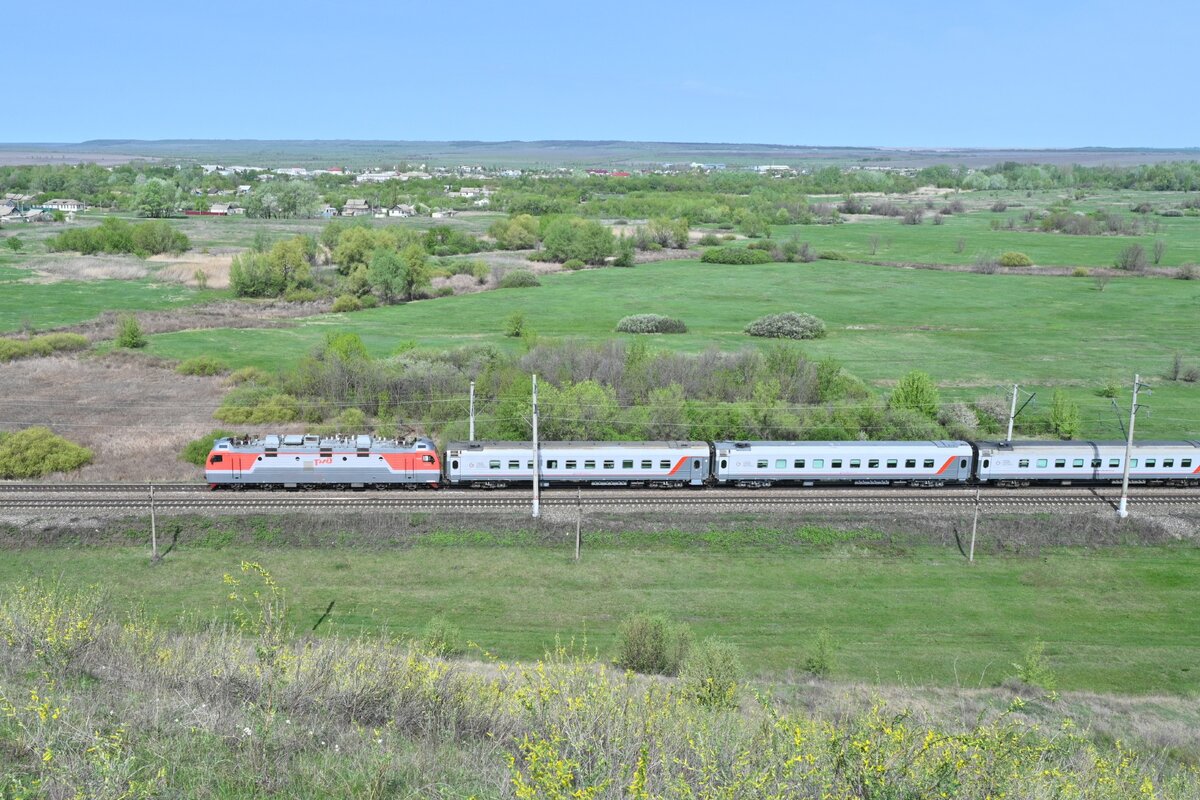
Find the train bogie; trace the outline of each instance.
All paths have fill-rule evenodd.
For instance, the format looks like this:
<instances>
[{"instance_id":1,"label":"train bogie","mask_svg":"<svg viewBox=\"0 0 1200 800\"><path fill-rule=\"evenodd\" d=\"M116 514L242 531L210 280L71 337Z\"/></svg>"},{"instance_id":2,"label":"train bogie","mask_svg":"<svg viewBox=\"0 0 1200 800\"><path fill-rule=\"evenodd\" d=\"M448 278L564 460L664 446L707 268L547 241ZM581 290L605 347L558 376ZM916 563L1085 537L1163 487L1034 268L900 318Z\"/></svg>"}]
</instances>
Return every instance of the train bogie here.
<instances>
[{"instance_id":1,"label":"train bogie","mask_svg":"<svg viewBox=\"0 0 1200 800\"><path fill-rule=\"evenodd\" d=\"M666 487L704 485L710 474L710 448L706 442L551 442L540 443L538 448L540 481L543 486L570 485ZM530 442L451 442L446 449L446 476L448 484L490 488L500 488L512 485L531 485L534 478L534 455Z\"/></svg>"},{"instance_id":2,"label":"train bogie","mask_svg":"<svg viewBox=\"0 0 1200 800\"><path fill-rule=\"evenodd\" d=\"M221 439L216 442L206 461L206 479L212 487L291 488L329 487L362 488L439 486L441 467L437 449L431 440L420 438L406 442L362 436L321 437L312 435L267 436L255 439Z\"/></svg>"},{"instance_id":3,"label":"train bogie","mask_svg":"<svg viewBox=\"0 0 1200 800\"><path fill-rule=\"evenodd\" d=\"M970 443L962 441L880 442L862 441L816 441L772 442L722 441L714 443L715 458L713 476L716 484L758 488L782 484L809 486L839 484L862 485L883 485L898 484L928 486L965 483L970 481L973 453Z\"/></svg>"}]
</instances>

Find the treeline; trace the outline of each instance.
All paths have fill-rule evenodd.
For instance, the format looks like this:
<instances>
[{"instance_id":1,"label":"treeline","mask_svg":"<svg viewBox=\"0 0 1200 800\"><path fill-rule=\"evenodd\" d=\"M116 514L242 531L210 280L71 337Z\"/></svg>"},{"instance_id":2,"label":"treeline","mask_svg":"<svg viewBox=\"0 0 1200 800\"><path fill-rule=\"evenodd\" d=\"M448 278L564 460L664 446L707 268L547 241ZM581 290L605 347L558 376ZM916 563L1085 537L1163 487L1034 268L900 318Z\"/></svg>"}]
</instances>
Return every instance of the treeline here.
<instances>
[{"instance_id":1,"label":"treeline","mask_svg":"<svg viewBox=\"0 0 1200 800\"><path fill-rule=\"evenodd\" d=\"M505 355L489 345L441 352L420 352L408 345L389 358L372 360L356 334L331 336L293 372L273 378L257 373L227 396L216 417L227 424L300 422L317 431L373 429L382 435L401 435L418 429L444 440L466 437L468 383L476 383L477 437L509 440L529 438L530 373L543 379L538 395L542 437L549 440L723 439L802 439L819 440L959 438L998 428L997 420L960 404L942 405L929 377L914 373L886 400L876 397L835 359L810 360L793 344L728 353L712 350L696 355L651 351L642 343L610 342L596 346L570 342L532 345L523 355Z\"/></svg>"},{"instance_id":2,"label":"treeline","mask_svg":"<svg viewBox=\"0 0 1200 800\"><path fill-rule=\"evenodd\" d=\"M99 253L122 254L132 253L141 257L163 253L181 253L190 248L190 242L187 236L173 227L166 221L158 220L136 223L113 217L106 217L99 226L84 228L70 228L47 240L46 245L51 252L71 251L87 255Z\"/></svg>"}]
</instances>

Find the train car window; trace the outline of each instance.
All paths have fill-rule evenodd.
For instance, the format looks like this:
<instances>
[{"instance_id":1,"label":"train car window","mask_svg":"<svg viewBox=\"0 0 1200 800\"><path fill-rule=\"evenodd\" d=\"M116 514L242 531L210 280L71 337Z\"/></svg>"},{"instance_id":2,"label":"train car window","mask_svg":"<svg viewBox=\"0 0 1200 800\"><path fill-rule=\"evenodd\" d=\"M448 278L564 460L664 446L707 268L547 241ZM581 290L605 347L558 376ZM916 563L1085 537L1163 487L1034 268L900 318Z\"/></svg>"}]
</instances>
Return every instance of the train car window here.
<instances>
[{"instance_id":1,"label":"train car window","mask_svg":"<svg viewBox=\"0 0 1200 800\"><path fill-rule=\"evenodd\" d=\"M887 468L894 469L898 467L898 460L894 459L889 459L886 463Z\"/></svg>"},{"instance_id":2,"label":"train car window","mask_svg":"<svg viewBox=\"0 0 1200 800\"><path fill-rule=\"evenodd\" d=\"M849 463L849 468L854 469L860 468L861 464L861 459L851 459Z\"/></svg>"},{"instance_id":3,"label":"train car window","mask_svg":"<svg viewBox=\"0 0 1200 800\"><path fill-rule=\"evenodd\" d=\"M1037 468L1046 468L1048 465L1048 460L1043 458L1037 460Z\"/></svg>"},{"instance_id":4,"label":"train car window","mask_svg":"<svg viewBox=\"0 0 1200 800\"><path fill-rule=\"evenodd\" d=\"M585 460L584 465L584 469L595 469L596 462L593 460Z\"/></svg>"},{"instance_id":5,"label":"train car window","mask_svg":"<svg viewBox=\"0 0 1200 800\"><path fill-rule=\"evenodd\" d=\"M1120 467L1120 459L1110 459L1108 464L1109 468L1116 468Z\"/></svg>"},{"instance_id":6,"label":"train car window","mask_svg":"<svg viewBox=\"0 0 1200 800\"><path fill-rule=\"evenodd\" d=\"M223 456L219 454L211 457L210 463L214 464L223 462Z\"/></svg>"},{"instance_id":7,"label":"train car window","mask_svg":"<svg viewBox=\"0 0 1200 800\"><path fill-rule=\"evenodd\" d=\"M671 462L668 460L661 460L658 466L662 469L671 469Z\"/></svg>"},{"instance_id":8,"label":"train car window","mask_svg":"<svg viewBox=\"0 0 1200 800\"><path fill-rule=\"evenodd\" d=\"M805 469L805 459L796 459L793 463L793 469Z\"/></svg>"},{"instance_id":9,"label":"train car window","mask_svg":"<svg viewBox=\"0 0 1200 800\"><path fill-rule=\"evenodd\" d=\"M605 460L603 463L603 469L615 469L615 462L612 460Z\"/></svg>"},{"instance_id":10,"label":"train car window","mask_svg":"<svg viewBox=\"0 0 1200 800\"><path fill-rule=\"evenodd\" d=\"M720 466L722 469L726 469L728 465L728 461L726 459L722 459L720 462Z\"/></svg>"},{"instance_id":11,"label":"train car window","mask_svg":"<svg viewBox=\"0 0 1200 800\"><path fill-rule=\"evenodd\" d=\"M1192 466L1192 459L1183 459L1181 462L1181 467L1188 468Z\"/></svg>"},{"instance_id":12,"label":"train car window","mask_svg":"<svg viewBox=\"0 0 1200 800\"><path fill-rule=\"evenodd\" d=\"M934 468L935 464L934 459L923 459L923 468Z\"/></svg>"},{"instance_id":13,"label":"train car window","mask_svg":"<svg viewBox=\"0 0 1200 800\"><path fill-rule=\"evenodd\" d=\"M558 464L557 460L552 460L547 461L546 465L548 469L557 469L557 464Z\"/></svg>"},{"instance_id":14,"label":"train car window","mask_svg":"<svg viewBox=\"0 0 1200 800\"><path fill-rule=\"evenodd\" d=\"M700 460L694 458L693 463L693 469L697 471L700 467Z\"/></svg>"},{"instance_id":15,"label":"train car window","mask_svg":"<svg viewBox=\"0 0 1200 800\"><path fill-rule=\"evenodd\" d=\"M842 460L836 459L831 461L831 468L838 469L842 468Z\"/></svg>"},{"instance_id":16,"label":"train car window","mask_svg":"<svg viewBox=\"0 0 1200 800\"><path fill-rule=\"evenodd\" d=\"M1055 459L1055 468L1066 468L1066 459Z\"/></svg>"},{"instance_id":17,"label":"train car window","mask_svg":"<svg viewBox=\"0 0 1200 800\"><path fill-rule=\"evenodd\" d=\"M300 460L299 456L295 456L297 457L294 457L294 461L298 461Z\"/></svg>"},{"instance_id":18,"label":"train car window","mask_svg":"<svg viewBox=\"0 0 1200 800\"><path fill-rule=\"evenodd\" d=\"M1029 459L1020 459L1018 464L1019 468L1028 468L1030 463ZM985 466L987 463L985 460Z\"/></svg>"},{"instance_id":19,"label":"train car window","mask_svg":"<svg viewBox=\"0 0 1200 800\"><path fill-rule=\"evenodd\" d=\"M277 452L267 451L265 454L266 457L273 457L271 458L277 457Z\"/></svg>"},{"instance_id":20,"label":"train car window","mask_svg":"<svg viewBox=\"0 0 1200 800\"><path fill-rule=\"evenodd\" d=\"M1162 466L1165 468L1172 468L1174 465L1174 459L1164 459Z\"/></svg>"},{"instance_id":21,"label":"train car window","mask_svg":"<svg viewBox=\"0 0 1200 800\"><path fill-rule=\"evenodd\" d=\"M868 468L874 469L879 467L880 462L876 459L872 459L868 461Z\"/></svg>"},{"instance_id":22,"label":"train car window","mask_svg":"<svg viewBox=\"0 0 1200 800\"><path fill-rule=\"evenodd\" d=\"M966 460L965 458L960 460L960 468L966 469L967 465L967 458Z\"/></svg>"},{"instance_id":23,"label":"train car window","mask_svg":"<svg viewBox=\"0 0 1200 800\"><path fill-rule=\"evenodd\" d=\"M777 459L775 463L775 468L778 469L783 470L787 469L787 459Z\"/></svg>"},{"instance_id":24,"label":"train car window","mask_svg":"<svg viewBox=\"0 0 1200 800\"><path fill-rule=\"evenodd\" d=\"M493 460L489 462L489 469L497 470L501 468L501 462L498 460Z\"/></svg>"},{"instance_id":25,"label":"train car window","mask_svg":"<svg viewBox=\"0 0 1200 800\"><path fill-rule=\"evenodd\" d=\"M764 469L768 468L769 463L767 459L761 459L757 461L757 469Z\"/></svg>"},{"instance_id":26,"label":"train car window","mask_svg":"<svg viewBox=\"0 0 1200 800\"><path fill-rule=\"evenodd\" d=\"M1150 458L1146 458L1144 465L1147 468L1152 468L1156 466L1156 459Z\"/></svg>"},{"instance_id":27,"label":"train car window","mask_svg":"<svg viewBox=\"0 0 1200 800\"><path fill-rule=\"evenodd\" d=\"M906 459L905 463L905 467L910 469L912 468L916 468L916 459Z\"/></svg>"},{"instance_id":28,"label":"train car window","mask_svg":"<svg viewBox=\"0 0 1200 800\"><path fill-rule=\"evenodd\" d=\"M452 469L457 469L459 468L459 464L458 460L452 460L451 465Z\"/></svg>"},{"instance_id":29,"label":"train car window","mask_svg":"<svg viewBox=\"0 0 1200 800\"><path fill-rule=\"evenodd\" d=\"M623 460L622 465L622 469L634 469L634 464L633 460Z\"/></svg>"},{"instance_id":30,"label":"train car window","mask_svg":"<svg viewBox=\"0 0 1200 800\"><path fill-rule=\"evenodd\" d=\"M345 456L343 456L342 459L343 462L347 461L347 457Z\"/></svg>"},{"instance_id":31,"label":"train car window","mask_svg":"<svg viewBox=\"0 0 1200 800\"><path fill-rule=\"evenodd\" d=\"M1138 459L1136 458L1132 458L1129 463L1131 468L1136 468L1138 465Z\"/></svg>"},{"instance_id":32,"label":"train car window","mask_svg":"<svg viewBox=\"0 0 1200 800\"><path fill-rule=\"evenodd\" d=\"M642 469L648 470L653 468L653 464L652 460L642 460L640 465Z\"/></svg>"},{"instance_id":33,"label":"train car window","mask_svg":"<svg viewBox=\"0 0 1200 800\"><path fill-rule=\"evenodd\" d=\"M824 467L824 459L814 459L813 466L816 470Z\"/></svg>"},{"instance_id":34,"label":"train car window","mask_svg":"<svg viewBox=\"0 0 1200 800\"><path fill-rule=\"evenodd\" d=\"M264 456L258 456L257 459L257 461L262 461L263 457Z\"/></svg>"},{"instance_id":35,"label":"train car window","mask_svg":"<svg viewBox=\"0 0 1200 800\"><path fill-rule=\"evenodd\" d=\"M1102 467L1103 463L1101 459L1093 459L1091 462L1091 468L1098 468Z\"/></svg>"},{"instance_id":36,"label":"train car window","mask_svg":"<svg viewBox=\"0 0 1200 800\"><path fill-rule=\"evenodd\" d=\"M520 469L520 464L519 460L508 460L508 469Z\"/></svg>"},{"instance_id":37,"label":"train car window","mask_svg":"<svg viewBox=\"0 0 1200 800\"><path fill-rule=\"evenodd\" d=\"M1074 459L1071 465L1075 468L1080 468L1084 467L1085 461L1084 459Z\"/></svg>"},{"instance_id":38,"label":"train car window","mask_svg":"<svg viewBox=\"0 0 1200 800\"><path fill-rule=\"evenodd\" d=\"M532 471L534 467L533 461L531 460L527 462L527 469Z\"/></svg>"},{"instance_id":39,"label":"train car window","mask_svg":"<svg viewBox=\"0 0 1200 800\"><path fill-rule=\"evenodd\" d=\"M565 463L565 468L569 470L573 470L577 468L577 462L574 460L567 460Z\"/></svg>"},{"instance_id":40,"label":"train car window","mask_svg":"<svg viewBox=\"0 0 1200 800\"><path fill-rule=\"evenodd\" d=\"M984 459L982 463L982 467L986 468L990 466L990 459Z\"/></svg>"}]
</instances>

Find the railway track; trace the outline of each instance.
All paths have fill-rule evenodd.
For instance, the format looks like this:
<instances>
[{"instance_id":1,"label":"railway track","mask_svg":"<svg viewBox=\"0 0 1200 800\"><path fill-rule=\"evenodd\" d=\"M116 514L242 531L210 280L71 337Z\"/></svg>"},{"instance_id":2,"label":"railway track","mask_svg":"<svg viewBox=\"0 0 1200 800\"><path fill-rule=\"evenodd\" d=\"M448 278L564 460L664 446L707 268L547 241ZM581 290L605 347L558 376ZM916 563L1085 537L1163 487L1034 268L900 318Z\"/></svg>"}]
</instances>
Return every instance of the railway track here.
<instances>
[{"instance_id":1,"label":"railway track","mask_svg":"<svg viewBox=\"0 0 1200 800\"><path fill-rule=\"evenodd\" d=\"M712 511L877 509L900 510L973 508L977 493L971 488L881 490L875 487L845 487L833 489L710 490L544 490L541 501L543 508L606 510L708 510ZM530 491L505 490L486 492L456 490L375 492L253 491L214 493L201 484L155 484L155 507L162 512L282 512L335 510L466 511L516 511L530 508ZM0 513L123 511L142 513L148 509L150 486L146 484L0 484ZM986 489L979 492L980 507L993 510L1099 510L1116 507L1120 491L1110 487L1040 487L1020 490ZM1200 491L1139 486L1131 493L1130 506L1147 510L1200 509Z\"/></svg>"}]
</instances>

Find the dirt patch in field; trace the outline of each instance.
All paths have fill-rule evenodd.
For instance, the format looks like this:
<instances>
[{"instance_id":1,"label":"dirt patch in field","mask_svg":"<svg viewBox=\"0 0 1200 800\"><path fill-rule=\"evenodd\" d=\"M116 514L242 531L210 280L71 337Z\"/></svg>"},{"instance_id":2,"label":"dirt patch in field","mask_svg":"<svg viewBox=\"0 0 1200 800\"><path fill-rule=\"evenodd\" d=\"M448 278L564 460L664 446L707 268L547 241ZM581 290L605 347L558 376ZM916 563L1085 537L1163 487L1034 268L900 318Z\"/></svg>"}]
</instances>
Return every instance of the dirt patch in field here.
<instances>
[{"instance_id":1,"label":"dirt patch in field","mask_svg":"<svg viewBox=\"0 0 1200 800\"><path fill-rule=\"evenodd\" d=\"M134 314L144 333L154 334L188 330L219 328L267 328L290 327L294 318L306 317L328 312L333 301L324 300L302 303L290 303L282 301L265 301L257 302L229 300L171 310L138 312ZM115 339L119 319L126 313L106 312L87 322L53 329L57 331L80 333L92 342Z\"/></svg>"},{"instance_id":2,"label":"dirt patch in field","mask_svg":"<svg viewBox=\"0 0 1200 800\"><path fill-rule=\"evenodd\" d=\"M171 370L145 364L136 359L81 359L62 357L25 359L0 365L0 385L4 385L5 413L0 429L12 431L35 425L46 425L56 432L93 450L94 462L71 474L47 477L48 482L161 481L199 480L202 474L200 469L177 459L185 443L217 427L212 416L226 390L221 378L182 376Z\"/></svg>"},{"instance_id":3,"label":"dirt patch in field","mask_svg":"<svg viewBox=\"0 0 1200 800\"><path fill-rule=\"evenodd\" d=\"M150 257L150 261L164 264L156 275L162 279L197 288L201 282L197 276L203 273L205 285L209 288L220 289L229 288L231 265L235 252L230 251L208 253L188 253L183 256L173 256L161 255Z\"/></svg>"}]
</instances>

